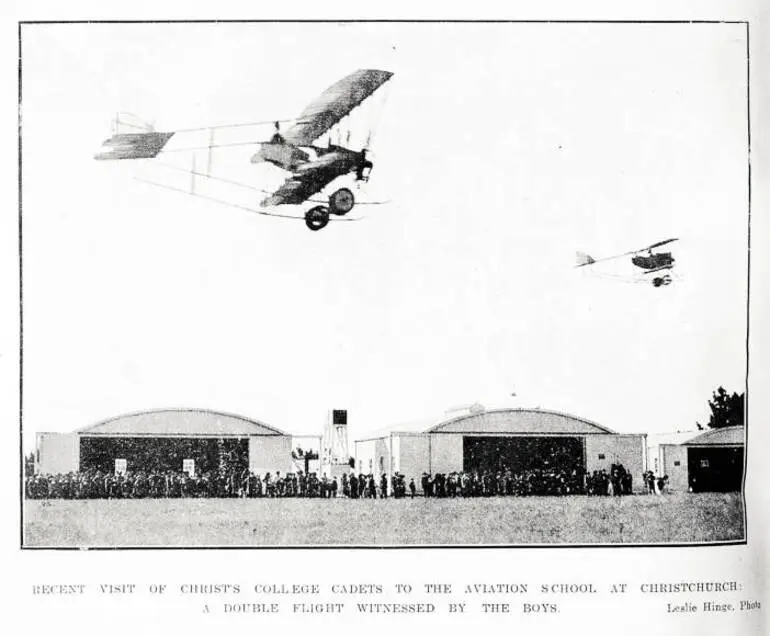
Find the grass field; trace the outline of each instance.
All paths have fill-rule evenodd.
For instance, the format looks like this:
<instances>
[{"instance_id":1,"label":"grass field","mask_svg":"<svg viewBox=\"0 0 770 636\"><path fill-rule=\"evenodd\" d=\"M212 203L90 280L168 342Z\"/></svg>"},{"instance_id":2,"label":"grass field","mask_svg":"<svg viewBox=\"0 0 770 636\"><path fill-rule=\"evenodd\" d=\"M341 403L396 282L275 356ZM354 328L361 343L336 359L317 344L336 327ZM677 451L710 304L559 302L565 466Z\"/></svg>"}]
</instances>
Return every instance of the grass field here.
<instances>
[{"instance_id":1,"label":"grass field","mask_svg":"<svg viewBox=\"0 0 770 636\"><path fill-rule=\"evenodd\" d=\"M743 540L744 536L742 501L738 493L679 494L663 496L591 497L586 496L471 499L360 500L274 499L73 500L25 501L25 546L68 547L186 546L353 545L500 544L681 543Z\"/></svg>"}]
</instances>

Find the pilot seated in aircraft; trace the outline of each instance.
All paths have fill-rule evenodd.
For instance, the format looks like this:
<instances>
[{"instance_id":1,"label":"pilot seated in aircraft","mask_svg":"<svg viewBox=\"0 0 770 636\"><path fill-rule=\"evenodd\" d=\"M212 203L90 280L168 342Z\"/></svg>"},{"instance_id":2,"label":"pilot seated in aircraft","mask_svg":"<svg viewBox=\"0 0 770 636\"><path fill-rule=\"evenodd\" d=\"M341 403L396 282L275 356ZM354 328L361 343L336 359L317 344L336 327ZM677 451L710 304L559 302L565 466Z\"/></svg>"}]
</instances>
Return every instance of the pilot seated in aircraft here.
<instances>
[{"instance_id":1,"label":"pilot seated in aircraft","mask_svg":"<svg viewBox=\"0 0 770 636\"><path fill-rule=\"evenodd\" d=\"M269 143L276 144L281 144L285 143L285 139L283 137L280 133L280 125L278 121L275 121L275 127L276 131L272 137Z\"/></svg>"}]
</instances>

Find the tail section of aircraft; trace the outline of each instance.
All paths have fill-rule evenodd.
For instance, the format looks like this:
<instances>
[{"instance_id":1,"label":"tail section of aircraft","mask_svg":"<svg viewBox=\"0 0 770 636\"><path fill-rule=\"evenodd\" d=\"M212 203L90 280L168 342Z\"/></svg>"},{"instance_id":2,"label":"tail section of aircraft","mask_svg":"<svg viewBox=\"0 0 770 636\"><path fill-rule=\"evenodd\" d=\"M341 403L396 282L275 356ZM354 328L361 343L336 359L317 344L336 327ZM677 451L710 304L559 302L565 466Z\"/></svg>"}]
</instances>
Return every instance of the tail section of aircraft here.
<instances>
[{"instance_id":1,"label":"tail section of aircraft","mask_svg":"<svg viewBox=\"0 0 770 636\"><path fill-rule=\"evenodd\" d=\"M94 156L96 160L144 159L156 157L175 133L147 132L133 132L131 133L118 133L103 142L103 151Z\"/></svg>"}]
</instances>

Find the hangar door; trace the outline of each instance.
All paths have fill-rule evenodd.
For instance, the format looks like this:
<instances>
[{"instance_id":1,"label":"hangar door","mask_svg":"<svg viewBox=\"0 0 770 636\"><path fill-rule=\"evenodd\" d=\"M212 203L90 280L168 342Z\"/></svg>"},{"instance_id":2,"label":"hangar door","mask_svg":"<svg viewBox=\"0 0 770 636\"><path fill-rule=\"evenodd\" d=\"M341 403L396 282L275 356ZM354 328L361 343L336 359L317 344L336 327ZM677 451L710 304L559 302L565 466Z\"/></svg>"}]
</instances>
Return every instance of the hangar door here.
<instances>
[{"instance_id":1,"label":"hangar door","mask_svg":"<svg viewBox=\"0 0 770 636\"><path fill-rule=\"evenodd\" d=\"M693 492L721 492L740 491L742 486L743 468L743 447L718 447L704 448L693 447L688 449L688 469L689 485Z\"/></svg>"},{"instance_id":2,"label":"hangar door","mask_svg":"<svg viewBox=\"0 0 770 636\"><path fill-rule=\"evenodd\" d=\"M248 439L182 438L138 438L124 437L110 438L82 437L80 443L80 470L99 470L105 473L113 473L116 458L126 459L128 471L178 472L182 470L184 459L194 459L196 473L215 472L222 466L236 470L239 474L248 467Z\"/></svg>"},{"instance_id":3,"label":"hangar door","mask_svg":"<svg viewBox=\"0 0 770 636\"><path fill-rule=\"evenodd\" d=\"M570 473L574 470L582 471L584 467L584 451L582 437L507 437L465 436L463 440L463 471L468 472L493 472L511 470L514 474L530 470L558 469Z\"/></svg>"}]
</instances>

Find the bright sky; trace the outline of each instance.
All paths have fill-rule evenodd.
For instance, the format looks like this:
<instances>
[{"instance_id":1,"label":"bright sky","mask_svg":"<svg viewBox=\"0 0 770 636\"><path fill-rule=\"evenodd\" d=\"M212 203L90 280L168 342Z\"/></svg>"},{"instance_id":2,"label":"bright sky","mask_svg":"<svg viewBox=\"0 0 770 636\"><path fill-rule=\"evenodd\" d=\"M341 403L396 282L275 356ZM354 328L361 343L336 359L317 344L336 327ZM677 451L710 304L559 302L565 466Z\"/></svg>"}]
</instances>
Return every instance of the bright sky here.
<instances>
[{"instance_id":1,"label":"bright sky","mask_svg":"<svg viewBox=\"0 0 770 636\"><path fill-rule=\"evenodd\" d=\"M121 413L161 407L199 407L241 414L298 434L320 434L329 408L348 408L352 440L375 428L440 413L459 404L538 406L582 416L624 433L687 430L708 419L707 402L716 386L744 390L747 282L746 46L744 25L598 25L580 24L420 25L416 24L26 25L23 36L24 402L25 431L69 431ZM334 223L315 234L300 222L266 218L136 182L136 162L94 162L115 111L129 111L154 122L158 130L294 117L328 85L359 67L394 71L387 93L351 118L353 137L363 138L379 100L382 114L371 146L376 157L372 180L358 200L393 200L390 205L357 207L358 223ZM659 289L573 269L576 249L600 258L673 237L675 283ZM216 152L213 172L261 187L277 182L273 168L248 164L253 147ZM627 260L604 266L612 277L632 272ZM251 139L268 138L271 128L241 131ZM142 173L167 182L170 174L142 167ZM255 205L264 195L252 192L245 201Z\"/></svg>"}]
</instances>

